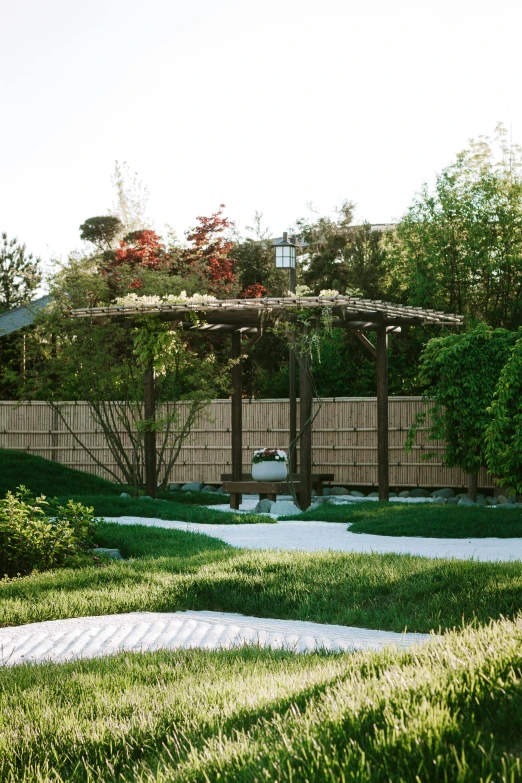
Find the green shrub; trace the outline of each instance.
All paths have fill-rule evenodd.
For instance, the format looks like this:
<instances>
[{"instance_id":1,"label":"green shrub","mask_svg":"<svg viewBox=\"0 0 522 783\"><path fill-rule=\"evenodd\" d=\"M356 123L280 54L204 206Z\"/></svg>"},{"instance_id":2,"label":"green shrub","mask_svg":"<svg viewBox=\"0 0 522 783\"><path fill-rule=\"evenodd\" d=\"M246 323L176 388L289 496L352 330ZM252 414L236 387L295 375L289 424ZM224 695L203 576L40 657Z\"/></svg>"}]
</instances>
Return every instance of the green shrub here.
<instances>
[{"instance_id":1,"label":"green shrub","mask_svg":"<svg viewBox=\"0 0 522 783\"><path fill-rule=\"evenodd\" d=\"M64 505L48 503L43 495L34 499L26 488L22 485L13 493L9 491L4 499L0 500L0 575L12 576L28 574L35 570L41 571L72 563L91 546L95 525L92 509L70 500Z\"/></svg>"}]
</instances>

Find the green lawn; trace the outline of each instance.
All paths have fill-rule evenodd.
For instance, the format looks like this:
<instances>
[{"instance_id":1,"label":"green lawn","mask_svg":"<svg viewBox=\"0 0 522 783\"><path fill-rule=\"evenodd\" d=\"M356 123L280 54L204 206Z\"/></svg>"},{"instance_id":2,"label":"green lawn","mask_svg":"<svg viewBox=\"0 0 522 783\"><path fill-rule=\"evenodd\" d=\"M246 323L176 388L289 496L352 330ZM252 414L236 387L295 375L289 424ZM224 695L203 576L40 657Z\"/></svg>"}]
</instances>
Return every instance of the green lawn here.
<instances>
[{"instance_id":1,"label":"green lawn","mask_svg":"<svg viewBox=\"0 0 522 783\"><path fill-rule=\"evenodd\" d=\"M230 496L196 492L158 492L159 500L149 500L132 497L122 499L119 494L130 491L128 487L118 485L82 471L75 470L51 461L19 451L0 449L0 497L22 485L26 486L35 496L44 495L50 500L56 498L64 504L71 498L93 507L98 516L136 516L210 524L228 524L265 523L273 521L270 517L251 514L246 515L226 512L212 511L201 506L227 503Z\"/></svg>"},{"instance_id":2,"label":"green lawn","mask_svg":"<svg viewBox=\"0 0 522 783\"><path fill-rule=\"evenodd\" d=\"M442 538L522 537L522 508L508 505L491 508L472 506L444 506L425 503L406 504L402 503L361 502L339 505L323 504L291 519L324 521L351 524L350 532L395 536L412 536Z\"/></svg>"},{"instance_id":3,"label":"green lawn","mask_svg":"<svg viewBox=\"0 0 522 783\"><path fill-rule=\"evenodd\" d=\"M518 563L482 563L470 561L442 560L399 555L281 552L238 550L210 537L175 530L106 524L98 532L98 543L103 546L119 548L123 555L134 560L115 562L104 568L62 569L0 584L0 626L21 624L43 620L134 611L170 611L198 609L232 612L264 617L296 619L397 631L409 630L422 632L459 627L464 623L487 623L490 618L514 617L522 607L522 565Z\"/></svg>"},{"instance_id":4,"label":"green lawn","mask_svg":"<svg viewBox=\"0 0 522 783\"><path fill-rule=\"evenodd\" d=\"M238 524L275 523L272 517L249 513L240 513L216 510L197 505L192 501L184 502L184 498L179 503L179 496L194 494L181 492L176 494L176 499L164 499L150 500L143 498L122 498L117 496L95 495L74 496L76 500L80 500L83 504L94 508L94 513L98 516L116 517L123 516L131 516L162 519L163 520L184 521L202 524ZM66 503L69 496L58 498L58 503ZM205 493L197 493L203 495L203 499L199 502L204 502Z\"/></svg>"},{"instance_id":5,"label":"green lawn","mask_svg":"<svg viewBox=\"0 0 522 783\"><path fill-rule=\"evenodd\" d=\"M520 737L522 733L522 622L501 621L475 631L469 629L407 653L391 652L348 655L296 655L252 649L227 652L188 651L123 654L105 659L57 665L24 666L0 671L0 780L9 783L121 783L127 781L154 783L311 783L418 783L429 781L468 783L491 781L514 783L522 778Z\"/></svg>"}]
</instances>

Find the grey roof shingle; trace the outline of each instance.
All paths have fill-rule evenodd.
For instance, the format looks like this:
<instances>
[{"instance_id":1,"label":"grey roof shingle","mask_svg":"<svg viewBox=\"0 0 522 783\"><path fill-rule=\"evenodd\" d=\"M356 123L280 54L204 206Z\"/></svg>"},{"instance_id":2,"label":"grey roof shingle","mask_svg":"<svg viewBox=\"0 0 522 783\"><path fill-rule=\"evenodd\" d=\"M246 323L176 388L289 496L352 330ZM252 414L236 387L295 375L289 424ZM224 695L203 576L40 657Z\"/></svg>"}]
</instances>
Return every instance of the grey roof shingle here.
<instances>
[{"instance_id":1,"label":"grey roof shingle","mask_svg":"<svg viewBox=\"0 0 522 783\"><path fill-rule=\"evenodd\" d=\"M37 313L48 305L52 300L52 295L47 295L29 303L28 305L16 308L0 314L0 337L22 329L32 324Z\"/></svg>"}]
</instances>

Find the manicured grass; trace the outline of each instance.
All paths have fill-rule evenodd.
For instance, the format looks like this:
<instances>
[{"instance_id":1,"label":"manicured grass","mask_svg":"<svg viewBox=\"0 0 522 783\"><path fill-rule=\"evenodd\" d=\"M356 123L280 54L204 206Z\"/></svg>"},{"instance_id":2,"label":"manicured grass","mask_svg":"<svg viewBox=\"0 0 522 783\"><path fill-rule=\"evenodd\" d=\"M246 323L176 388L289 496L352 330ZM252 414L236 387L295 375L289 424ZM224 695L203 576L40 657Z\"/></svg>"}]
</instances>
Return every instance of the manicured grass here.
<instances>
[{"instance_id":1,"label":"manicured grass","mask_svg":"<svg viewBox=\"0 0 522 783\"><path fill-rule=\"evenodd\" d=\"M13 491L20 485L26 486L35 496L44 495L48 498L56 497L81 499L87 496L117 497L123 492L134 493L131 488L108 481L83 471L76 470L52 461L20 451L0 449L0 496L4 496L8 490ZM212 493L170 491L159 491L158 498L188 505L215 505L229 502L229 496Z\"/></svg>"},{"instance_id":2,"label":"manicured grass","mask_svg":"<svg viewBox=\"0 0 522 783\"><path fill-rule=\"evenodd\" d=\"M62 569L0 584L0 626L71 617L141 611L213 610L284 619L296 619L397 631L409 630L422 632L459 627L464 623L487 623L491 618L514 617L522 607L522 565L518 563L486 563L467 561L430 559L400 555L251 551L234 549L215 539L182 531L104 523L96 536L101 546L118 547L124 556L135 560L115 562L104 568Z\"/></svg>"},{"instance_id":3,"label":"manicured grass","mask_svg":"<svg viewBox=\"0 0 522 783\"><path fill-rule=\"evenodd\" d=\"M253 649L225 652L188 651L123 654L105 659L57 665L26 666L0 670L0 779L6 783L81 783L134 781L144 783L262 783L349 783L395 783L500 781L510 783L521 779L520 740L522 729L522 622L502 621L476 631L470 629L405 653L391 651L338 656L317 654L304 656Z\"/></svg>"},{"instance_id":4,"label":"manicured grass","mask_svg":"<svg viewBox=\"0 0 522 783\"><path fill-rule=\"evenodd\" d=\"M0 449L0 496L5 496L7 491L14 491L19 485L24 485L35 495L44 495L48 497L68 495L67 496L95 494L100 495L111 495L120 493L124 488L91 474L73 469L40 457L14 450Z\"/></svg>"},{"instance_id":5,"label":"manicured grass","mask_svg":"<svg viewBox=\"0 0 522 783\"><path fill-rule=\"evenodd\" d=\"M271 517L250 513L241 513L222 511L207 508L190 503L182 503L172 500L150 500L143 498L123 498L116 496L92 495L75 496L85 505L94 508L95 515L108 517L131 516L177 521L184 521L202 524L241 524L272 523L276 522ZM69 496L58 498L58 503L66 503Z\"/></svg>"},{"instance_id":6,"label":"manicured grass","mask_svg":"<svg viewBox=\"0 0 522 783\"><path fill-rule=\"evenodd\" d=\"M229 495L207 492L185 491L158 491L158 498L179 503L190 505L217 505L229 503Z\"/></svg>"},{"instance_id":7,"label":"manicured grass","mask_svg":"<svg viewBox=\"0 0 522 783\"><path fill-rule=\"evenodd\" d=\"M491 508L472 506L452 506L423 503L408 504L402 503L360 502L338 505L325 503L298 516L293 516L293 520L311 520L344 523L350 523L350 532L395 536L412 536L442 538L522 537L522 508L508 505Z\"/></svg>"}]
</instances>

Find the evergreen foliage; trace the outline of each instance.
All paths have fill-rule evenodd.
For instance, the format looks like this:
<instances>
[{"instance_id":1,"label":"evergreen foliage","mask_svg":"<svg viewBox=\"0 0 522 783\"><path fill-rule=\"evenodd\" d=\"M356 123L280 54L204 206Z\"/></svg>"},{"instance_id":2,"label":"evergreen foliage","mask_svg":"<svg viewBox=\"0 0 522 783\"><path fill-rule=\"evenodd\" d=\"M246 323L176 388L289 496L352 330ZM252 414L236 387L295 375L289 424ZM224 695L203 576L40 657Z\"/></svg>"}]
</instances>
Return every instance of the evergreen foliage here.
<instances>
[{"instance_id":1,"label":"evergreen foliage","mask_svg":"<svg viewBox=\"0 0 522 783\"><path fill-rule=\"evenodd\" d=\"M12 309L28 302L41 281L40 260L27 253L25 244L20 244L17 238L10 239L4 231L1 235L0 250L0 311Z\"/></svg>"}]
</instances>

